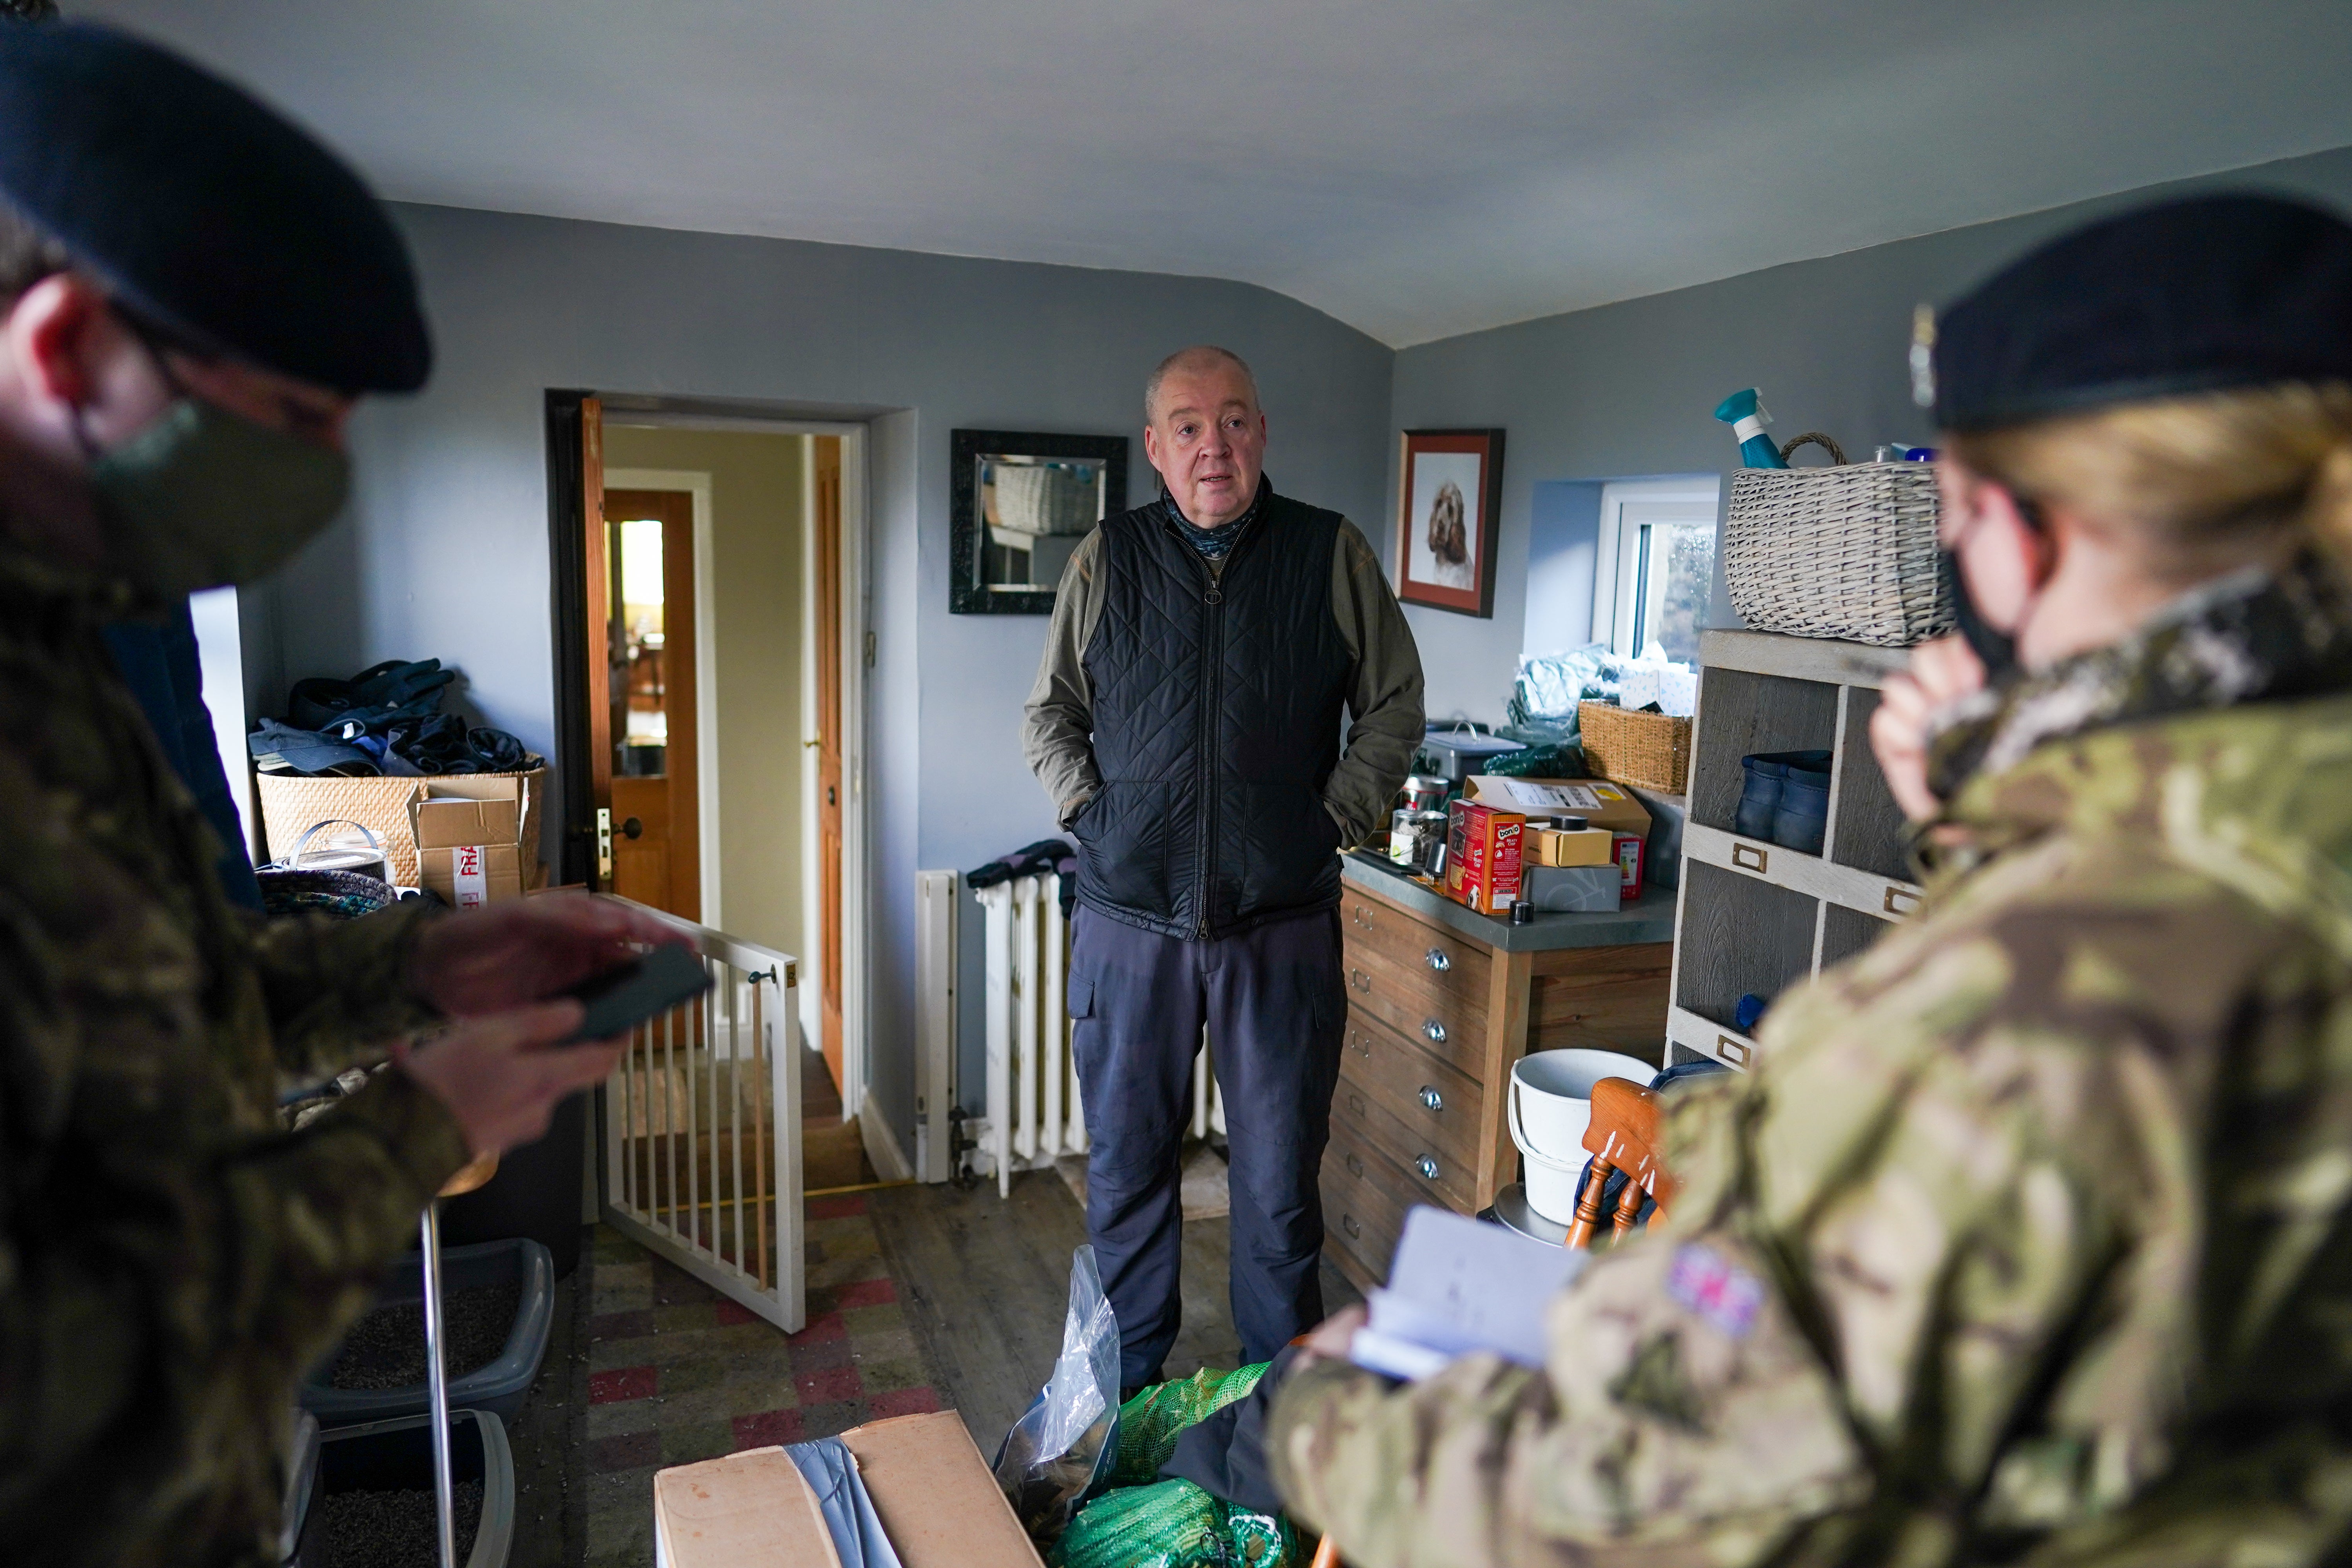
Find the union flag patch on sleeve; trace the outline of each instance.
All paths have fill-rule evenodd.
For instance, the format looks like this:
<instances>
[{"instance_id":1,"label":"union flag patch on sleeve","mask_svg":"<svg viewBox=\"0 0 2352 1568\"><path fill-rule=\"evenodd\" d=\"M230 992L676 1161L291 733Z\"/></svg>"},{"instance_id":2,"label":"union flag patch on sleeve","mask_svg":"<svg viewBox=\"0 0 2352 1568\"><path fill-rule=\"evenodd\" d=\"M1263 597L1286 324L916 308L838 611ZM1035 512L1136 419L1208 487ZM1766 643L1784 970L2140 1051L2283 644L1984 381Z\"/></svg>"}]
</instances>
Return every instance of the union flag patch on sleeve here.
<instances>
[{"instance_id":1,"label":"union flag patch on sleeve","mask_svg":"<svg viewBox=\"0 0 2352 1568\"><path fill-rule=\"evenodd\" d=\"M1671 1299L1731 1338L1744 1338L1750 1331L1764 1298L1764 1286L1755 1275L1733 1264L1709 1247L1693 1242L1680 1247L1673 1258L1665 1285Z\"/></svg>"}]
</instances>

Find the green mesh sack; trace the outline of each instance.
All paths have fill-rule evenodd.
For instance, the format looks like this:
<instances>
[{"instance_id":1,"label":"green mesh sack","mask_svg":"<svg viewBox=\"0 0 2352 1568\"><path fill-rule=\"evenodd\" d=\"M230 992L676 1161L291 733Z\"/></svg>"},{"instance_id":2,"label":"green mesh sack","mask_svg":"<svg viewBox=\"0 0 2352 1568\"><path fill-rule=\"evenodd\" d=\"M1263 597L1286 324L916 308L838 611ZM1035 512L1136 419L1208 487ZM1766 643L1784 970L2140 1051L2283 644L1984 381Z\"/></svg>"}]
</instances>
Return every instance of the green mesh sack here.
<instances>
[{"instance_id":1,"label":"green mesh sack","mask_svg":"<svg viewBox=\"0 0 2352 1568\"><path fill-rule=\"evenodd\" d=\"M1121 1405L1118 1426L1118 1453L1106 1484L1111 1487L1138 1487L1156 1481L1160 1468L1171 1455L1181 1431L1253 1392L1270 1363L1258 1363L1229 1373L1213 1373L1204 1368L1185 1381L1163 1383L1143 1390Z\"/></svg>"},{"instance_id":2,"label":"green mesh sack","mask_svg":"<svg viewBox=\"0 0 2352 1568\"><path fill-rule=\"evenodd\" d=\"M1297 1555L1295 1535L1286 1521L1230 1507L1190 1481L1171 1480L1113 1489L1085 1505L1046 1556L1050 1568L1290 1568Z\"/></svg>"}]
</instances>

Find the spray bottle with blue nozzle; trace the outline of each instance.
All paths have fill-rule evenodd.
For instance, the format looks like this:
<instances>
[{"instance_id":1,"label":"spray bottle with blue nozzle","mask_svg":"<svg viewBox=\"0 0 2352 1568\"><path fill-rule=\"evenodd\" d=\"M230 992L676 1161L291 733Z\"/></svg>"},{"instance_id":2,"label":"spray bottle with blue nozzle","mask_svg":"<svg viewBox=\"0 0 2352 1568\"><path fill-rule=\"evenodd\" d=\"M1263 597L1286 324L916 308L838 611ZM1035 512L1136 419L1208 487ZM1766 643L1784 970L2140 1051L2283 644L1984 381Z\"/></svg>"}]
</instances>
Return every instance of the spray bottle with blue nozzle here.
<instances>
[{"instance_id":1,"label":"spray bottle with blue nozzle","mask_svg":"<svg viewBox=\"0 0 2352 1568\"><path fill-rule=\"evenodd\" d=\"M1758 389L1750 388L1734 394L1723 400L1713 415L1718 420L1734 426L1744 467L1750 468L1787 469L1788 466L1774 442L1762 432L1772 418L1761 404Z\"/></svg>"}]
</instances>

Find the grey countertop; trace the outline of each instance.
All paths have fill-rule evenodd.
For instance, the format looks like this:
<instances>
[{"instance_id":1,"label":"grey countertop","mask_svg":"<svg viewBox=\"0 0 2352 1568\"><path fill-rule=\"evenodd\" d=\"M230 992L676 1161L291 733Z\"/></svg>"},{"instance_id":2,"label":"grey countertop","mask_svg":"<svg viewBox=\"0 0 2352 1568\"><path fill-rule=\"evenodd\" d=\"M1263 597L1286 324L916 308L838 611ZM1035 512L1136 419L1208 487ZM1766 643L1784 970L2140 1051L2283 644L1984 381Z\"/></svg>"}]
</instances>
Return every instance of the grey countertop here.
<instances>
[{"instance_id":1,"label":"grey countertop","mask_svg":"<svg viewBox=\"0 0 2352 1568\"><path fill-rule=\"evenodd\" d=\"M1477 913L1406 875L1384 857L1358 849L1341 857L1345 880L1377 893L1422 916L1444 923L1470 938L1504 952L1545 952L1567 949L1670 942L1674 936L1675 889L1648 886L1642 900L1613 913L1538 913L1531 924L1517 927L1508 921Z\"/></svg>"}]
</instances>

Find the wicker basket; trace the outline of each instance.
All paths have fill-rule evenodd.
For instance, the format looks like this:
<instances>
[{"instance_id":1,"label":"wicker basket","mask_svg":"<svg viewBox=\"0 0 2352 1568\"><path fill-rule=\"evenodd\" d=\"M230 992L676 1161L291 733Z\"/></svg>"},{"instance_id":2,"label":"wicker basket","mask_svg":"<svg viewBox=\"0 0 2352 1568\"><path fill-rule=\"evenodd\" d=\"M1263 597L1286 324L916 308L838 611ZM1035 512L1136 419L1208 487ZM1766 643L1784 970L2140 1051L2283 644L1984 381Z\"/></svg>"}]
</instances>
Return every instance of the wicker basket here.
<instances>
[{"instance_id":1,"label":"wicker basket","mask_svg":"<svg viewBox=\"0 0 2352 1568\"><path fill-rule=\"evenodd\" d=\"M1742 469L1733 479L1724 530L1725 569L1733 606L1752 629L1892 647L1908 647L1951 629L1955 618L1937 558L1937 489L1934 464L1906 462L1777 470Z\"/></svg>"},{"instance_id":2,"label":"wicker basket","mask_svg":"<svg viewBox=\"0 0 2352 1568\"><path fill-rule=\"evenodd\" d=\"M266 842L272 855L288 852L313 825L337 818L364 825L382 841L396 884L413 888L420 885L417 850L409 813L410 799L431 780L410 777L324 777L264 773L256 774ZM537 863L546 768L518 773L471 776L522 777L528 795L520 858L527 881Z\"/></svg>"},{"instance_id":3,"label":"wicker basket","mask_svg":"<svg viewBox=\"0 0 2352 1568\"><path fill-rule=\"evenodd\" d=\"M1693 719L1627 710L1612 703L1583 700L1578 709L1580 744L1589 765L1597 777L1678 795L1686 791L1693 730Z\"/></svg>"}]
</instances>

